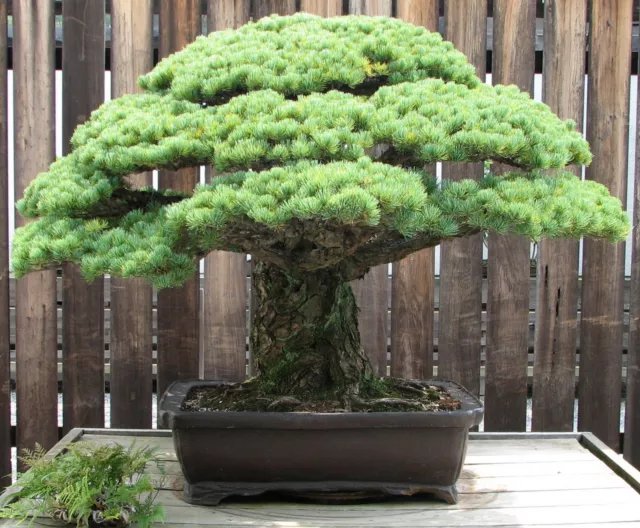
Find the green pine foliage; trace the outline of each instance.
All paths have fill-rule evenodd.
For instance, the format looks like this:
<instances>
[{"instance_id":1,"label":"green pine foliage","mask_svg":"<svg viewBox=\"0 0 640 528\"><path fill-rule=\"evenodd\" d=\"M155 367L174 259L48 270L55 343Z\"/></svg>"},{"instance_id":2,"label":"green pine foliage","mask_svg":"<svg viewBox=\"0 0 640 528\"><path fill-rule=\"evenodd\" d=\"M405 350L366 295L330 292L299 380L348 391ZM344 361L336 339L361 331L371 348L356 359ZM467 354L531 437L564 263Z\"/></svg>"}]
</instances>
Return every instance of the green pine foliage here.
<instances>
[{"instance_id":1,"label":"green pine foliage","mask_svg":"<svg viewBox=\"0 0 640 528\"><path fill-rule=\"evenodd\" d=\"M269 17L237 29L213 33L207 37L200 37L183 51L164 60L150 73L139 78L139 86L146 91L172 95L177 100L216 104L237 94L264 89L271 89L288 97L336 89L344 91L371 91L381 84L395 84L429 78L437 78L473 87L478 86L480 81L464 55L456 50L450 42L444 42L439 34L389 18L347 17L326 19L306 14L300 14L290 17Z\"/></svg>"},{"instance_id":2,"label":"green pine foliage","mask_svg":"<svg viewBox=\"0 0 640 528\"><path fill-rule=\"evenodd\" d=\"M491 176L479 182L466 180L438 185L424 172L410 171L362 158L357 162L338 162L327 164L307 162L257 173L249 172L216 178L212 185L198 187L193 196L169 207L158 206L145 212L136 210L119 219L79 219L48 216L30 224L16 233L14 264L16 274L26 273L30 268L68 261L79 263L87 278L92 279L106 273L126 277L141 276L160 287L178 285L193 275L193 255L205 255L215 249L250 251L254 243L248 238L237 243L233 230L260 226L273 237L271 245L287 247L290 232L285 228L294 222L312 222L323 229L305 229L304 246L349 250L339 244L351 244L327 236L327 230L339 235L360 228L373 228L379 234L396 233L401 239L421 236L433 242L479 231L513 232L534 239L590 236L615 240L627 235L628 222L618 200L610 196L605 187L593 182L582 182L572 174L566 172L554 175L510 173L499 177ZM327 266L328 261L307 264L308 270Z\"/></svg>"},{"instance_id":3,"label":"green pine foliage","mask_svg":"<svg viewBox=\"0 0 640 528\"><path fill-rule=\"evenodd\" d=\"M592 153L572 121L561 121L548 108L512 86L488 86L480 82L466 59L439 36L394 19L362 17L323 19L307 15L271 17L233 31L218 32L203 38L163 61L139 82L146 93L126 96L104 104L74 133L71 152L34 180L17 205L23 216L38 219L15 232L12 267L17 276L61 262L77 262L88 280L105 273L126 277L143 277L160 287L179 285L192 275L196 261L215 249L248 252L278 265L310 270L341 265L361 269L376 264L375 245L386 241L398 254L438 244L442 240L488 230L525 235L533 239L588 236L616 241L625 239L630 227L620 202L603 187L558 170L570 164L590 164ZM126 176L153 169L173 169L210 164L222 175L188 195L130 188ZM487 160L512 166L522 172L494 176L489 168L484 181L436 182L424 169L426 163Z\"/></svg>"},{"instance_id":4,"label":"green pine foliage","mask_svg":"<svg viewBox=\"0 0 640 528\"><path fill-rule=\"evenodd\" d=\"M79 527L98 526L104 523L108 526L127 526L132 523L142 528L148 527L164 518L163 506L154 503L157 494L144 470L149 463L157 463L153 448L116 445L94 445L88 442L73 443L64 454L51 458L45 457L46 451L39 446L33 451L25 450L22 460L30 469L20 477L9 496L8 504L0 505L0 518L13 518L23 520L45 516L75 524Z\"/></svg>"}]
</instances>

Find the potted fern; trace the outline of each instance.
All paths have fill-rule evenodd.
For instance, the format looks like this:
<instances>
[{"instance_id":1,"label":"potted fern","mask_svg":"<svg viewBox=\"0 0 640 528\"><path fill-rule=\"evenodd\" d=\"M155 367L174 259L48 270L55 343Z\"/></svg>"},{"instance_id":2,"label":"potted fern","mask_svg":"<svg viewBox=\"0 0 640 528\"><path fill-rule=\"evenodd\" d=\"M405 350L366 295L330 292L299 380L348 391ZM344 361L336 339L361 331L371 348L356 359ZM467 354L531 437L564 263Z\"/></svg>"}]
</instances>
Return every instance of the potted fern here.
<instances>
[{"instance_id":1,"label":"potted fern","mask_svg":"<svg viewBox=\"0 0 640 528\"><path fill-rule=\"evenodd\" d=\"M104 104L74 133L71 153L55 162L29 186L17 207L26 218L38 218L15 233L12 267L17 276L65 261L78 264L88 280L106 274L147 279L159 288L174 287L191 277L199 260L215 249L250 253L256 262L253 280L257 305L251 339L257 376L241 384L179 382L170 387L162 402L163 418L173 429L177 452L185 474L185 495L190 502L213 503L230 494L254 494L267 490L328 491L378 490L387 493L437 492L448 501L455 501L455 482L461 469L468 429L480 421L483 407L455 384L376 378L360 345L356 304L349 282L363 277L371 267L397 260L445 240L491 231L523 235L535 240L545 237L594 237L617 241L626 238L630 225L620 203L602 186L559 170L570 164L589 164L590 149L571 121L563 121L513 86L485 86L463 54L433 33L395 19L360 17L327 19L301 14L290 17L270 17L237 29L210 34L164 60L138 82L144 93L122 97ZM188 195L129 187L125 176L161 167L173 169L211 164L220 176ZM437 162L497 162L514 168L512 172L489 173L480 181L439 182L424 166ZM402 454L389 453L389 444L403 445Z\"/></svg>"}]
</instances>

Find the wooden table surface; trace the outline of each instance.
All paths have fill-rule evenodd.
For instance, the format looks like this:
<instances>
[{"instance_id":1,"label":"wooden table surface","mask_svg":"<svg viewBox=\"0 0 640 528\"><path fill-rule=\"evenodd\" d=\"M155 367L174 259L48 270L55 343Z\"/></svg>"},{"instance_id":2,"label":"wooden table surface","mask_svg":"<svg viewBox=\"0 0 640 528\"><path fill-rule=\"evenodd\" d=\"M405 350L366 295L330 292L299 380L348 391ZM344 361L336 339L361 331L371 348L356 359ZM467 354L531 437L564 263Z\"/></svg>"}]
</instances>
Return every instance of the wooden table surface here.
<instances>
[{"instance_id":1,"label":"wooden table surface","mask_svg":"<svg viewBox=\"0 0 640 528\"><path fill-rule=\"evenodd\" d=\"M182 477L169 431L142 431L128 433L106 430L75 430L57 447L58 452L69 439L83 441L152 444L157 446L167 474L162 482L157 466L148 468L160 490L158 500L165 505L166 515L164 526L170 528L203 526L220 527L294 527L299 528L356 527L462 527L481 526L526 527L532 526L584 528L640 528L640 473L590 435L473 435L469 445L465 466L458 484L459 502L453 506L424 498L395 500L370 504L348 505L324 505L289 502L228 502L216 507L190 506L181 500ZM33 524L37 526L65 526L44 519ZM0 527L18 526L11 521L0 521Z\"/></svg>"}]
</instances>

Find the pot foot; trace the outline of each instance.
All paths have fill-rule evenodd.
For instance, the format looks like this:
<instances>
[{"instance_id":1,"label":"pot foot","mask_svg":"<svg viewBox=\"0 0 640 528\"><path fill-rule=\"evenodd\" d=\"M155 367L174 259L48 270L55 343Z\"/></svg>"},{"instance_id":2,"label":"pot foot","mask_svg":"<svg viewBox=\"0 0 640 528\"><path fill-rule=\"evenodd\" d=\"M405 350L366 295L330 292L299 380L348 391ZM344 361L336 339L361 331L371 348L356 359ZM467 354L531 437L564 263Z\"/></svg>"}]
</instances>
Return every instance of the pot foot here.
<instances>
[{"instance_id":1,"label":"pot foot","mask_svg":"<svg viewBox=\"0 0 640 528\"><path fill-rule=\"evenodd\" d=\"M359 503L385 500L394 497L409 497L419 495L427 497L429 495L449 504L456 504L458 499L455 485L444 486L423 484L344 482L269 482L263 483L203 482L191 484L185 481L183 498L187 503L206 506L215 506L225 499L232 497L251 497L270 492L274 492L287 497L329 504L342 503Z\"/></svg>"}]
</instances>

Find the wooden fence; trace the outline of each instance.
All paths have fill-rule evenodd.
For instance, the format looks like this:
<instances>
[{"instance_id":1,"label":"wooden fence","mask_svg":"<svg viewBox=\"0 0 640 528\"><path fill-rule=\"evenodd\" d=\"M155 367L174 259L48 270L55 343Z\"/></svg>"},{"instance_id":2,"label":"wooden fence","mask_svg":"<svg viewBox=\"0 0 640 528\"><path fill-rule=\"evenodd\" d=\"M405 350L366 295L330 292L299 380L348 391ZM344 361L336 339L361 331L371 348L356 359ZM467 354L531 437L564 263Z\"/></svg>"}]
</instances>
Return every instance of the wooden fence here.
<instances>
[{"instance_id":1,"label":"wooden fence","mask_svg":"<svg viewBox=\"0 0 640 528\"><path fill-rule=\"evenodd\" d=\"M105 0L12 0L0 0L0 231L0 476L10 473L10 374L15 362L18 423L15 436L18 448L32 447L36 441L49 448L58 438L57 399L59 368L62 364L64 428L104 425L104 380L110 378L112 427L151 427L153 376L160 392L174 379L199 377L238 380L247 374L248 264L243 256L217 252L206 258L204 277L197 274L184 287L159 293L140 281L116 279L84 283L73 266L64 266L61 280L54 271L32 274L14 284L8 272L8 218L14 204L6 202L8 179L7 123L7 14L13 16L12 59L14 85L15 195L54 159L54 87L55 51L54 16L62 14L63 144L74 130L104 98L105 38ZM356 285L364 347L379 374L425 378L434 375L457 380L486 398L486 431L524 431L529 379L533 386L533 430L568 431L573 429L576 371L579 367L579 429L594 432L610 446L620 449L619 427L625 330L626 398L625 457L640 468L640 365L638 317L640 310L640 264L636 250L640 240L634 231L632 273L625 303L624 246L585 241L582 280L578 276L578 243L569 240L541 243L536 280L530 277L529 243L522 238L488 235L489 258L484 279L481 236L442 244L439 278L434 277L434 250L425 250L394 264L390 279L387 266L378 267ZM631 61L633 0L546 0L542 11L536 0L447 0L442 7L437 0L207 0L111 0L108 4L111 28L109 45L113 97L137 90L135 79L154 65L153 15L159 14L161 57L183 47L201 32L203 14L209 31L232 27L271 13L289 14L299 10L331 16L348 12L399 17L434 30L444 27L445 37L466 53L482 77L487 64L487 14L491 15L491 65L494 82L517 84L523 90L532 91L536 54L536 27L543 28L544 100L561 116L582 124L586 68L588 72L587 136L595 156L586 176L605 184L624 201L626 196ZM189 189L198 177L193 169L159 174L159 186ZM443 164L445 178L482 177L481 165ZM149 184L151 174L135 176L134 185ZM636 167L635 218L640 207Z\"/></svg>"}]
</instances>

